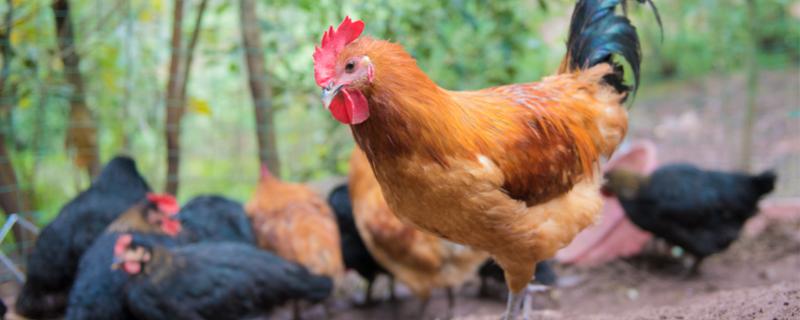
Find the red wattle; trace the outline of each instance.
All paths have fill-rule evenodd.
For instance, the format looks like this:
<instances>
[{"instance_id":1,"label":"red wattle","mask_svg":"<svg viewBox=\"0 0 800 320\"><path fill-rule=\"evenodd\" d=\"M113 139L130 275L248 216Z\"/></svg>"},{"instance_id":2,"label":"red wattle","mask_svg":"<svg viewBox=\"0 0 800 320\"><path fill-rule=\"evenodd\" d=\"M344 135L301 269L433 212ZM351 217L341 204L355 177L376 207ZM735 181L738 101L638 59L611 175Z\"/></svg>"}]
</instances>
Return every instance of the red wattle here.
<instances>
[{"instance_id":1,"label":"red wattle","mask_svg":"<svg viewBox=\"0 0 800 320\"><path fill-rule=\"evenodd\" d=\"M123 267L125 271L129 274L138 274L141 270L141 264L137 261L125 261Z\"/></svg>"},{"instance_id":2,"label":"red wattle","mask_svg":"<svg viewBox=\"0 0 800 320\"><path fill-rule=\"evenodd\" d=\"M369 115L369 110L366 97L359 90L343 89L331 102L330 107L330 111L335 119L342 123L351 125L361 123L368 119Z\"/></svg>"}]
</instances>

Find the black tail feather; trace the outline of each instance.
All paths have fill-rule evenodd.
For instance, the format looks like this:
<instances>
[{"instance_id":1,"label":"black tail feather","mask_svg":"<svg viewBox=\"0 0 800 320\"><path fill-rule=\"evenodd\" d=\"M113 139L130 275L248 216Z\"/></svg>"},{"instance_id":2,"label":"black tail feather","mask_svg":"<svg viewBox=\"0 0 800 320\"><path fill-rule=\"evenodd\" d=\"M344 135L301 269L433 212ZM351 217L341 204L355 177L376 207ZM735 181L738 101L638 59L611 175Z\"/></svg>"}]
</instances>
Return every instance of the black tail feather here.
<instances>
[{"instance_id":1,"label":"black tail feather","mask_svg":"<svg viewBox=\"0 0 800 320\"><path fill-rule=\"evenodd\" d=\"M652 0L635 0L641 3L647 3L653 12L655 16L657 22L662 32L661 31L662 41L663 39L663 26L661 18L658 10ZM627 1L623 1L622 4L623 9L623 13L627 18L628 14L627 5Z\"/></svg>"},{"instance_id":2,"label":"black tail feather","mask_svg":"<svg viewBox=\"0 0 800 320\"><path fill-rule=\"evenodd\" d=\"M569 58L569 70L575 70L586 69L601 63L613 63L612 59L615 54L620 55L630 64L634 75L634 92L638 87L640 76L641 52L639 39L635 28L626 16L617 14L614 9L622 3L624 11L626 0L580 0L576 5L572 17L567 45ZM620 92L627 92L632 89L624 84L622 68L615 66L615 72L603 79ZM661 21L656 8L650 0L636 0L641 3L648 2L653 9L660 26Z\"/></svg>"}]
</instances>

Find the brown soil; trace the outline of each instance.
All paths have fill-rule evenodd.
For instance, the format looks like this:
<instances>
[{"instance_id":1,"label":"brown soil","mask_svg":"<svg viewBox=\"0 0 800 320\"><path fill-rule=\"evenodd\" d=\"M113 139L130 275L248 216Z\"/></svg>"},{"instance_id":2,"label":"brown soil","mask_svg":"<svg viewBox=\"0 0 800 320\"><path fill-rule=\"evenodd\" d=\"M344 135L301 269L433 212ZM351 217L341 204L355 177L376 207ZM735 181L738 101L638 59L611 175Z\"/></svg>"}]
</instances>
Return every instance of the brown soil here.
<instances>
[{"instance_id":1,"label":"brown soil","mask_svg":"<svg viewBox=\"0 0 800 320\"><path fill-rule=\"evenodd\" d=\"M800 319L800 223L772 224L757 237L740 239L726 252L709 258L703 263L700 276L686 279L682 274L684 268L679 259L652 249L637 257L617 261L595 268L557 267L561 284L548 292L536 294L530 319L557 319L628 320L651 319L659 320L730 319ZM379 280L376 291L378 297L385 300L369 308L354 307L346 301L360 300L361 284L353 278L348 278L355 296L334 302L332 319L381 319L386 320L419 319L420 302L401 286L397 287L398 297L396 301L388 301L387 281ZM454 313L456 319L498 319L504 308L504 298L477 298L477 283L469 283L458 291ZM446 313L446 300L442 290L435 292L425 314L424 319L442 318ZM324 313L320 306L305 311L304 319L324 319ZM291 319L289 310L278 310L272 319ZM16 287L6 282L5 289ZM10 314L6 319L20 319ZM14 299L5 295L8 304ZM4 295L13 293L3 290ZM503 290L501 285L494 289Z\"/></svg>"},{"instance_id":2,"label":"brown soil","mask_svg":"<svg viewBox=\"0 0 800 320\"><path fill-rule=\"evenodd\" d=\"M687 278L682 274L685 268L680 259L652 249L637 257L616 261L596 268L559 267L561 282L567 285L535 296L535 310L530 313L532 319L658 319L800 319L800 229L800 223L771 225L758 237L740 239L726 252L709 258L703 263L699 277ZM387 301L368 309L346 309L337 311L334 319L417 319L420 302L404 293L398 302ZM476 299L476 284L469 284L459 291L454 312L457 319L498 319L505 307L502 299ZM443 292L436 292L424 318L440 318L446 314L446 300Z\"/></svg>"}]
</instances>

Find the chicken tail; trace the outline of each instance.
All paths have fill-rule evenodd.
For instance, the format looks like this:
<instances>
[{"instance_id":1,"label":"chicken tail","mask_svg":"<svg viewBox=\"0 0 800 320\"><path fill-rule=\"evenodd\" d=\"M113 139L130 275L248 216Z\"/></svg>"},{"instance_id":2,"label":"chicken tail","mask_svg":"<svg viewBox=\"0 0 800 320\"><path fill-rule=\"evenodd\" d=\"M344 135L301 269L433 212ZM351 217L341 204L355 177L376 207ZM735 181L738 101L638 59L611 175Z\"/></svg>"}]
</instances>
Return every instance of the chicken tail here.
<instances>
[{"instance_id":1,"label":"chicken tail","mask_svg":"<svg viewBox=\"0 0 800 320\"><path fill-rule=\"evenodd\" d=\"M572 16L567 44L567 53L559 69L559 73L564 73L587 69L599 64L606 63L613 65L613 71L603 78L606 83L622 94L638 89L640 75L641 53L640 44L636 29L625 15L620 15L615 12L616 7L621 4L625 8L626 0L580 0L576 5ZM612 60L614 54L620 55L630 64L634 77L633 88L624 84L624 76L623 67ZM660 15L651 0L635 0L641 3L649 3L655 14L657 21L661 27Z\"/></svg>"},{"instance_id":2,"label":"chicken tail","mask_svg":"<svg viewBox=\"0 0 800 320\"><path fill-rule=\"evenodd\" d=\"M751 177L752 184L759 196L762 196L766 194L771 192L774 188L777 178L775 171L769 170L758 175Z\"/></svg>"}]
</instances>

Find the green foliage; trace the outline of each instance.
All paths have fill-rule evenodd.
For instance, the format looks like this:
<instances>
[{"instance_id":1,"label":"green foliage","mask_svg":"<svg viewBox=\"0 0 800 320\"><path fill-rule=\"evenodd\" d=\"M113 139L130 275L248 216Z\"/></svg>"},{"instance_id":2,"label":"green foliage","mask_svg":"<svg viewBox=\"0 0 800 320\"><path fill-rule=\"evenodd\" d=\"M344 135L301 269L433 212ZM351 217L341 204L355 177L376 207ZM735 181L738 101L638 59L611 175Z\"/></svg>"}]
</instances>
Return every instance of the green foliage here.
<instances>
[{"instance_id":1,"label":"green foliage","mask_svg":"<svg viewBox=\"0 0 800 320\"><path fill-rule=\"evenodd\" d=\"M746 58L750 36L746 27L748 16L755 15L759 28L756 38L762 64L767 67L776 67L800 63L800 11L800 2L791 0L779 0L757 1L757 12L748 12L744 0L678 0L676 1L658 1L658 5L664 22L664 42L651 41L658 38L658 32L653 24L639 23L648 41L644 41L645 61L644 73L651 78L676 77L693 77L713 72L717 73L741 70ZM642 12L637 12L637 21L642 21Z\"/></svg>"},{"instance_id":2,"label":"green foliage","mask_svg":"<svg viewBox=\"0 0 800 320\"><path fill-rule=\"evenodd\" d=\"M446 89L470 89L512 82L534 81L553 72L562 59L571 3L552 1L545 12L536 1L505 1L447 0L427 1L283 0L258 2L266 61L273 91L279 149L283 168L281 175L288 180L301 181L345 173L352 141L348 128L337 123L322 109L313 77L311 55L324 30L347 15L366 21L366 34L398 42L417 58L421 68ZM101 155L104 161L121 152L133 154L152 186L164 185L163 97L169 59L170 1L71 0L77 40L89 106L99 119ZM212 0L209 4L189 84L189 96L198 103L183 120L183 156L181 201L201 192L221 193L242 200L249 198L258 175L252 103L246 82L237 0ZM9 145L23 187L34 196L34 208L42 212L41 221L47 221L65 201L88 183L87 178L73 168L63 146L69 89L57 54L50 0L16 1L15 27L12 41L16 55L10 81L16 88L18 104L10 115L2 115L2 128L11 132ZM785 0L760 1L757 13L745 11L744 0L657 0L665 26L663 43L651 12L642 6L633 5L632 18L642 32L645 55L643 68L645 85L663 77L692 77L711 72L739 72L749 37L744 27L747 15L758 15L760 60L764 66L775 67L797 64L800 56L800 21L792 13L799 1ZM185 23L192 23L198 1L186 1Z\"/></svg>"}]
</instances>

